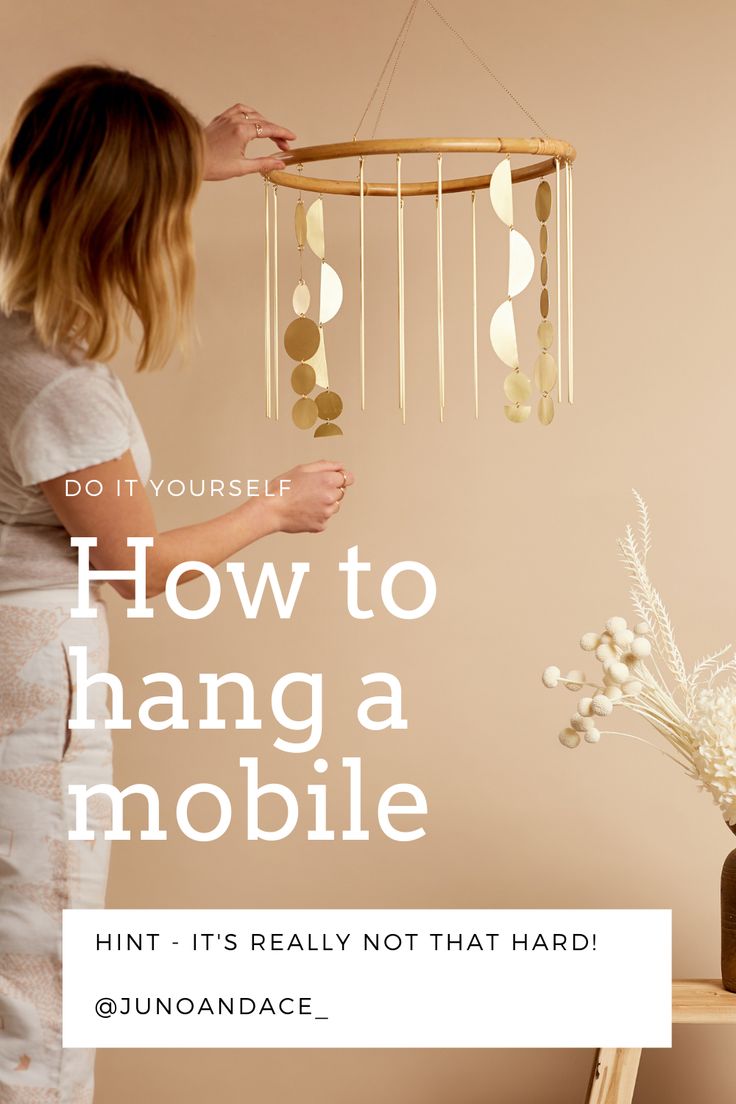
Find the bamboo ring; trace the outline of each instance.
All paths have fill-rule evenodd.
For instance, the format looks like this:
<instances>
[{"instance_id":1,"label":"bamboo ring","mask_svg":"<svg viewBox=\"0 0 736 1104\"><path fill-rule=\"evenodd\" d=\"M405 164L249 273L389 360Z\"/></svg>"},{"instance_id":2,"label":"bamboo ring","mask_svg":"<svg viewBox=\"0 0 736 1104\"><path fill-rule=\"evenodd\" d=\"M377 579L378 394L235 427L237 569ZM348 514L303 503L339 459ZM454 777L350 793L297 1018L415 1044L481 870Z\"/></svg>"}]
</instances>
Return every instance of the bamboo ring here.
<instances>
[{"instance_id":1,"label":"bamboo ring","mask_svg":"<svg viewBox=\"0 0 736 1104\"><path fill-rule=\"evenodd\" d=\"M399 155L421 153L445 153L520 154L542 159L512 170L512 179L515 183L542 178L554 173L558 162L572 163L577 155L574 147L565 141L556 139L495 137L491 138L429 138L364 140L318 145L285 151L279 157L288 164L300 166L321 161L384 155ZM338 195L359 196L361 191L360 181L323 177L308 177L284 170L274 170L266 177L275 185L304 191ZM489 187L491 174L471 177L463 177L443 180L442 194L480 190ZM401 197L436 195L438 191L437 180L410 183L401 181ZM397 183L387 182L375 183L363 182L363 196L396 197Z\"/></svg>"}]
</instances>

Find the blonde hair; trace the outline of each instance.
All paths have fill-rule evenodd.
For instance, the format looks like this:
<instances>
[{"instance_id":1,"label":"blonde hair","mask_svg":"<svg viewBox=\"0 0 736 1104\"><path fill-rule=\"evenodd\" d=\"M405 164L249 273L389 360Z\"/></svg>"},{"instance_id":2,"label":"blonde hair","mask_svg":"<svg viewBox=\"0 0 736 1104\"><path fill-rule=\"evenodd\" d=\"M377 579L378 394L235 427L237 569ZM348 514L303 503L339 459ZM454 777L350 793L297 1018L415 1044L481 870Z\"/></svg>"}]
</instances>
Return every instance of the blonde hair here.
<instances>
[{"instance_id":1,"label":"blonde hair","mask_svg":"<svg viewBox=\"0 0 736 1104\"><path fill-rule=\"evenodd\" d=\"M105 66L77 66L53 74L30 95L22 105L0 155L0 309L7 315L15 311L29 313L41 344L70 356L81 350L88 360L107 360L113 356L134 311L143 327L136 369L161 367L176 345L187 346L195 279L190 210L202 177L203 139L199 122L176 98L140 77Z\"/></svg>"}]
</instances>

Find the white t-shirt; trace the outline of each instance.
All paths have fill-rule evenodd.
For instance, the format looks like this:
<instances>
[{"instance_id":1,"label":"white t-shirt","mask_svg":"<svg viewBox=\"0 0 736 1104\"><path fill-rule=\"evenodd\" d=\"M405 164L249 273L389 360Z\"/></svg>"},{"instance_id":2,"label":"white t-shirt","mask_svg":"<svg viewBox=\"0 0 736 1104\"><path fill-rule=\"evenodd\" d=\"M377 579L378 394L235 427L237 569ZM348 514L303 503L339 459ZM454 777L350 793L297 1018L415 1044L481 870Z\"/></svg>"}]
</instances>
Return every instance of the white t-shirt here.
<instances>
[{"instance_id":1,"label":"white t-shirt","mask_svg":"<svg viewBox=\"0 0 736 1104\"><path fill-rule=\"evenodd\" d=\"M45 588L76 585L76 551L70 547L68 535L37 484L119 457L130 449L143 483L150 476L150 455L141 426L120 381L105 364L67 359L41 347L26 314L15 313L9 317L0 313L0 593L27 588Z\"/></svg>"}]
</instances>

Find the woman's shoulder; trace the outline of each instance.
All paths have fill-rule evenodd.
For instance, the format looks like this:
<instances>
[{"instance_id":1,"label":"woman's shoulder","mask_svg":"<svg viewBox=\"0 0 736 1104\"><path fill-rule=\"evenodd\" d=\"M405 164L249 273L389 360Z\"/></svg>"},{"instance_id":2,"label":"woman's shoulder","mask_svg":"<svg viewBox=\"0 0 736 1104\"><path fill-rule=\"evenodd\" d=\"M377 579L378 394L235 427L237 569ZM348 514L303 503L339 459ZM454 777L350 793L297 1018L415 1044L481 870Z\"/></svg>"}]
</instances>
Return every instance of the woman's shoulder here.
<instances>
[{"instance_id":1,"label":"woman's shoulder","mask_svg":"<svg viewBox=\"0 0 736 1104\"><path fill-rule=\"evenodd\" d=\"M61 402L63 395L80 395L91 388L96 391L101 384L110 386L119 394L117 378L109 367L102 363L85 360L81 355L75 359L44 347L39 340L28 315L17 312L9 316L0 313L0 380L8 413L15 419L44 392L55 392Z\"/></svg>"}]
</instances>

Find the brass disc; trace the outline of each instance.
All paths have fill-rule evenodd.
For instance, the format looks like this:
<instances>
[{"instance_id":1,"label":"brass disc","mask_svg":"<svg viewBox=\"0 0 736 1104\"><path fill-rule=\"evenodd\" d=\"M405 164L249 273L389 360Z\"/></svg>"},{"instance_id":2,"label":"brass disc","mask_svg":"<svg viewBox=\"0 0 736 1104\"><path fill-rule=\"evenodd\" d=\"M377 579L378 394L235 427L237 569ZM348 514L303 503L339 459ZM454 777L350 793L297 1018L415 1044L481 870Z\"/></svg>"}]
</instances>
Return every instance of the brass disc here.
<instances>
[{"instance_id":1,"label":"brass disc","mask_svg":"<svg viewBox=\"0 0 736 1104\"><path fill-rule=\"evenodd\" d=\"M537 217L540 222L546 222L550 215L552 194L550 185L548 181L542 180L537 188L535 200L535 209Z\"/></svg>"},{"instance_id":2,"label":"brass disc","mask_svg":"<svg viewBox=\"0 0 736 1104\"><path fill-rule=\"evenodd\" d=\"M546 319L549 312L549 293L546 287L542 291L540 297L540 312L543 318Z\"/></svg>"},{"instance_id":3,"label":"brass disc","mask_svg":"<svg viewBox=\"0 0 736 1104\"><path fill-rule=\"evenodd\" d=\"M292 418L295 425L301 429L308 429L312 427L317 419L318 415L316 402L312 399L307 397L302 397L296 401L292 409Z\"/></svg>"},{"instance_id":4,"label":"brass disc","mask_svg":"<svg viewBox=\"0 0 736 1104\"><path fill-rule=\"evenodd\" d=\"M542 254L546 253L548 248L548 231L547 227L544 223L540 226L539 241L539 247Z\"/></svg>"},{"instance_id":5,"label":"brass disc","mask_svg":"<svg viewBox=\"0 0 736 1104\"><path fill-rule=\"evenodd\" d=\"M552 346L554 338L554 328L552 322L548 320L544 320L538 325L537 334L539 344L542 349L547 350Z\"/></svg>"},{"instance_id":6,"label":"brass disc","mask_svg":"<svg viewBox=\"0 0 736 1104\"><path fill-rule=\"evenodd\" d=\"M536 360L534 368L534 375L535 383L539 391L546 393L552 390L556 383L557 379L557 366L555 360L547 351L543 351Z\"/></svg>"},{"instance_id":7,"label":"brass disc","mask_svg":"<svg viewBox=\"0 0 736 1104\"><path fill-rule=\"evenodd\" d=\"M540 422L545 426L550 424L554 418L555 410L553 399L549 395L543 396L539 399L537 410Z\"/></svg>"},{"instance_id":8,"label":"brass disc","mask_svg":"<svg viewBox=\"0 0 736 1104\"><path fill-rule=\"evenodd\" d=\"M542 285L546 285L548 281L548 261L546 255L542 257L540 265L540 280Z\"/></svg>"},{"instance_id":9,"label":"brass disc","mask_svg":"<svg viewBox=\"0 0 736 1104\"><path fill-rule=\"evenodd\" d=\"M336 392L329 390L325 390L318 395L316 399L317 409L320 417L325 420L330 421L336 419L341 413L343 409L343 402L340 396Z\"/></svg>"},{"instance_id":10,"label":"brass disc","mask_svg":"<svg viewBox=\"0 0 736 1104\"><path fill-rule=\"evenodd\" d=\"M298 394L304 396L308 395L314 388L316 384L316 375L312 365L304 363L300 363L294 369L291 376L291 385L294 391Z\"/></svg>"},{"instance_id":11,"label":"brass disc","mask_svg":"<svg viewBox=\"0 0 736 1104\"><path fill-rule=\"evenodd\" d=\"M527 419L531 411L531 406L525 405L521 406L511 405L505 405L504 410L506 416L508 420L514 423L521 423Z\"/></svg>"},{"instance_id":12,"label":"brass disc","mask_svg":"<svg viewBox=\"0 0 736 1104\"><path fill-rule=\"evenodd\" d=\"M307 229L306 214L305 205L300 198L296 204L295 215L295 231L298 248L303 249L306 243Z\"/></svg>"},{"instance_id":13,"label":"brass disc","mask_svg":"<svg viewBox=\"0 0 736 1104\"><path fill-rule=\"evenodd\" d=\"M287 327L284 336L284 346L287 353L294 361L306 361L316 353L320 343L320 331L318 325L311 319L304 317L295 318Z\"/></svg>"},{"instance_id":14,"label":"brass disc","mask_svg":"<svg viewBox=\"0 0 736 1104\"><path fill-rule=\"evenodd\" d=\"M343 435L342 430L336 423L330 421L320 424L314 432L314 437L326 437Z\"/></svg>"},{"instance_id":15,"label":"brass disc","mask_svg":"<svg viewBox=\"0 0 736 1104\"><path fill-rule=\"evenodd\" d=\"M504 392L507 399L512 403L521 403L526 402L530 399L532 391L531 381L527 376L519 371L513 371L506 376L504 383Z\"/></svg>"}]
</instances>

